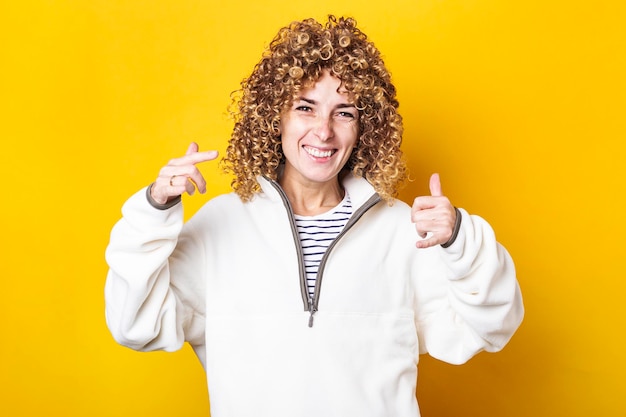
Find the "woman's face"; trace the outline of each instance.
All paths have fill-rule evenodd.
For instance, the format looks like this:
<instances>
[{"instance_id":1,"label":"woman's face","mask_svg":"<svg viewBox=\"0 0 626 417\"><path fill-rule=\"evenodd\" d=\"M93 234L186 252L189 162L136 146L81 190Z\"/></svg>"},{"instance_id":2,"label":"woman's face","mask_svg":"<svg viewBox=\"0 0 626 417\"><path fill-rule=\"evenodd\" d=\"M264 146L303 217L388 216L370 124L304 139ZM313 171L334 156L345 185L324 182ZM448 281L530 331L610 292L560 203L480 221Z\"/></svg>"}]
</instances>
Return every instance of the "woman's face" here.
<instances>
[{"instance_id":1,"label":"woman's face","mask_svg":"<svg viewBox=\"0 0 626 417\"><path fill-rule=\"evenodd\" d=\"M339 79L325 71L313 87L303 90L290 107L281 116L281 134L283 151L286 161L283 177L290 176L301 183L311 185L315 183L322 184L337 180L337 176L350 157L351 153L357 142L358 130L358 111L349 98L347 91L343 88Z\"/></svg>"}]
</instances>

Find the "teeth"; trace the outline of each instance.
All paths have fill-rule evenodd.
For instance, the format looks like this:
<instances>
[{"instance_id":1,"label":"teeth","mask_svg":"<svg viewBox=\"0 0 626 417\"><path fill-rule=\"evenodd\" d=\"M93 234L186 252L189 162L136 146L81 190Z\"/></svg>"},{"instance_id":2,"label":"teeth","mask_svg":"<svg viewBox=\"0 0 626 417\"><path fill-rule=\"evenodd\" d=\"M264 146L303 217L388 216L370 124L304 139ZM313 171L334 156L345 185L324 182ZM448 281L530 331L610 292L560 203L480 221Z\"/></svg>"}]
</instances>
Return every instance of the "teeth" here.
<instances>
[{"instance_id":1,"label":"teeth","mask_svg":"<svg viewBox=\"0 0 626 417\"><path fill-rule=\"evenodd\" d=\"M327 151L322 151L316 148L305 147L306 152L311 155L315 157L321 157L319 158L326 157L330 157L333 153L332 149Z\"/></svg>"}]
</instances>

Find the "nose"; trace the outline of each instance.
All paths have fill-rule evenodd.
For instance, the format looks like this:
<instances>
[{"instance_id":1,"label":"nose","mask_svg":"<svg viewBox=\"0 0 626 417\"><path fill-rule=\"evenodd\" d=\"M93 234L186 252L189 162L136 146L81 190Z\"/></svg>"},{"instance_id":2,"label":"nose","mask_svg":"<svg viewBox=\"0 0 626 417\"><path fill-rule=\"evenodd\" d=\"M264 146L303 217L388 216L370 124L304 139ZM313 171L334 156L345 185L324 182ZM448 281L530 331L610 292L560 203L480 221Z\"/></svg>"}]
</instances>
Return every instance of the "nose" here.
<instances>
[{"instance_id":1,"label":"nose","mask_svg":"<svg viewBox=\"0 0 626 417\"><path fill-rule=\"evenodd\" d=\"M316 119L316 124L314 128L314 134L322 141L326 141L332 138L334 135L332 123L332 118L327 116L318 116Z\"/></svg>"}]
</instances>

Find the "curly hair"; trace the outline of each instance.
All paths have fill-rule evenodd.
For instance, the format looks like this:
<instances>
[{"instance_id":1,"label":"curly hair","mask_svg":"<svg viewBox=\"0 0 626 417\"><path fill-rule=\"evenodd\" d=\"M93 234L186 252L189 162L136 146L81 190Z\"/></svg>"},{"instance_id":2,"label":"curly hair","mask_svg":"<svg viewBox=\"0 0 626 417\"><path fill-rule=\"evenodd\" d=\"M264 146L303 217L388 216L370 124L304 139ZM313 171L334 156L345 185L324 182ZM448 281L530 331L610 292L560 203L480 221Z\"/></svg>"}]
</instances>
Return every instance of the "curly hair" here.
<instances>
[{"instance_id":1,"label":"curly hair","mask_svg":"<svg viewBox=\"0 0 626 417\"><path fill-rule=\"evenodd\" d=\"M369 181L381 198L391 203L406 176L406 164L400 148L403 130L402 119L397 111L399 104L396 98L396 91L378 50L357 27L355 19L329 16L325 26L311 18L294 22L279 31L248 78L241 81L241 89L233 93L230 112L235 124L222 164L226 172L235 174L231 186L243 201L248 201L260 188L256 178L259 174L277 181L279 165L284 161L280 132L281 113L290 107L300 91L312 87L325 70L340 79L359 112L359 130L357 144L344 168Z\"/></svg>"}]
</instances>

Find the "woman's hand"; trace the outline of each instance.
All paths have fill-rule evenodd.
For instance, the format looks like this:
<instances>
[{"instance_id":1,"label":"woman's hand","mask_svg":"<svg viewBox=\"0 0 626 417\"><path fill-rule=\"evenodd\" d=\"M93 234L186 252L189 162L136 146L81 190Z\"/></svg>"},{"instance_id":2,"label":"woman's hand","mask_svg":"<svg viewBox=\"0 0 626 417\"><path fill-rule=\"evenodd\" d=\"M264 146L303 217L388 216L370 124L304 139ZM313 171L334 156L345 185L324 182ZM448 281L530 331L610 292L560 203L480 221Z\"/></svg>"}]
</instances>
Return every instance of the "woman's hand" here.
<instances>
[{"instance_id":1,"label":"woman's hand","mask_svg":"<svg viewBox=\"0 0 626 417\"><path fill-rule=\"evenodd\" d=\"M200 193L206 193L206 181L196 166L199 163L216 159L218 155L217 151L209 151L199 152L199 146L193 141L187 149L185 156L170 160L168 164L161 169L157 178L151 188L150 193L153 200L160 204L166 204L186 191L189 195L194 195L196 187Z\"/></svg>"},{"instance_id":2,"label":"woman's hand","mask_svg":"<svg viewBox=\"0 0 626 417\"><path fill-rule=\"evenodd\" d=\"M423 239L416 242L416 248L424 248L447 243L452 236L456 220L457 213L447 197L442 194L439 175L435 173L430 177L430 188L431 196L423 196L415 198L412 208L412 221L415 225L418 235Z\"/></svg>"}]
</instances>

